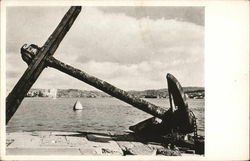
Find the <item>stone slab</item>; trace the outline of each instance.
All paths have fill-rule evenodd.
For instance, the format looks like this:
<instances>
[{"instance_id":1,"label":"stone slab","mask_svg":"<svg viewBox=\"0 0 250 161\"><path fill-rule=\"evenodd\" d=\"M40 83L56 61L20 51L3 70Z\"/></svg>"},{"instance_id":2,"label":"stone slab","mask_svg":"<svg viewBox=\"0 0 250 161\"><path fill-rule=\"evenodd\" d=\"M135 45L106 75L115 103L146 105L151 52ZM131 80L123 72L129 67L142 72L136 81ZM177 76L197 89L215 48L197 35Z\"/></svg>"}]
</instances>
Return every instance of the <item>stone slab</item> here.
<instances>
[{"instance_id":1,"label":"stone slab","mask_svg":"<svg viewBox=\"0 0 250 161\"><path fill-rule=\"evenodd\" d=\"M86 147L80 147L80 151L82 155L102 155L102 152L101 148Z\"/></svg>"},{"instance_id":2,"label":"stone slab","mask_svg":"<svg viewBox=\"0 0 250 161\"><path fill-rule=\"evenodd\" d=\"M49 131L33 131L33 133L32 131L30 135L35 136L42 137L40 138L45 137L51 135L51 132ZM26 132L25 132L23 133L30 134Z\"/></svg>"},{"instance_id":3,"label":"stone slab","mask_svg":"<svg viewBox=\"0 0 250 161\"><path fill-rule=\"evenodd\" d=\"M50 136L46 136L42 138L41 146L60 146L60 147L64 146L68 146L68 143L65 136L61 136L49 135Z\"/></svg>"},{"instance_id":4,"label":"stone slab","mask_svg":"<svg viewBox=\"0 0 250 161\"><path fill-rule=\"evenodd\" d=\"M89 147L88 141L86 137L80 137L70 136L66 136L66 141L67 139L68 146L73 147Z\"/></svg>"},{"instance_id":5,"label":"stone slab","mask_svg":"<svg viewBox=\"0 0 250 161\"><path fill-rule=\"evenodd\" d=\"M81 153L79 149L77 148L7 148L6 150L6 154L9 155L81 155Z\"/></svg>"},{"instance_id":6,"label":"stone slab","mask_svg":"<svg viewBox=\"0 0 250 161\"><path fill-rule=\"evenodd\" d=\"M39 137L33 136L32 137L31 133L12 133L6 136L7 140L11 140L12 142L6 146L8 146L8 148L20 148L39 147L41 142L41 139Z\"/></svg>"},{"instance_id":7,"label":"stone slab","mask_svg":"<svg viewBox=\"0 0 250 161\"><path fill-rule=\"evenodd\" d=\"M118 144L123 151L124 151L125 155L156 155L157 150L148 146L148 145L138 142L134 142L122 141L117 141Z\"/></svg>"},{"instance_id":8,"label":"stone slab","mask_svg":"<svg viewBox=\"0 0 250 161\"><path fill-rule=\"evenodd\" d=\"M108 135L106 136L94 134L89 134L87 135L88 143L89 145L96 150L96 154L101 155L123 155L123 152L117 143L109 136Z\"/></svg>"}]
</instances>

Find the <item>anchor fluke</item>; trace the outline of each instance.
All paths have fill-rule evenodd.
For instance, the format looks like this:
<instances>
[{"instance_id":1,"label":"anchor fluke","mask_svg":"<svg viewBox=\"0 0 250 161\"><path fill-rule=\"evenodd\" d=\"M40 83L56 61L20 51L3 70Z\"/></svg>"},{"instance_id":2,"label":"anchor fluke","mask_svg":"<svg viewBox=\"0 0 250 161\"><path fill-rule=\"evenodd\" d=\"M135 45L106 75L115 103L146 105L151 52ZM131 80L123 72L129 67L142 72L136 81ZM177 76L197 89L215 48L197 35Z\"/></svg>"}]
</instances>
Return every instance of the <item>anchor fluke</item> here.
<instances>
[{"instance_id":1,"label":"anchor fluke","mask_svg":"<svg viewBox=\"0 0 250 161\"><path fill-rule=\"evenodd\" d=\"M135 125L130 127L130 131L131 130L139 134L141 134L149 136L160 136L168 134L174 131L175 131L182 134L186 134L191 133L195 131L195 117L191 110L188 109L188 104L185 97L183 89L178 81L174 76L169 73L167 75L168 88L170 101L170 109L165 113L165 117L162 118L162 121L160 121L155 117L150 118Z\"/></svg>"}]
</instances>

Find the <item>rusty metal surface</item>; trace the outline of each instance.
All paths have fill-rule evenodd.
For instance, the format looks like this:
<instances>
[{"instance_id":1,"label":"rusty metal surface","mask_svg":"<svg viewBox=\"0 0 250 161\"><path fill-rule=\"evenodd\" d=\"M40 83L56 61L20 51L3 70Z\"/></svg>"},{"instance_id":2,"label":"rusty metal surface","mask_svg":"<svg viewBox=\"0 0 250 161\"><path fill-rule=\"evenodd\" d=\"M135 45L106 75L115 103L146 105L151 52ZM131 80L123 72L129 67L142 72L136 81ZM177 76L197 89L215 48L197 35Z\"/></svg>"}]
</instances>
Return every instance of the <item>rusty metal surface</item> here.
<instances>
[{"instance_id":1,"label":"rusty metal surface","mask_svg":"<svg viewBox=\"0 0 250 161\"><path fill-rule=\"evenodd\" d=\"M185 94L181 85L179 82L172 74L168 73L166 79L167 77L169 96L170 102L173 115L173 117L164 118L166 119L162 122L166 125L164 126L171 126L174 128L178 127L178 131L182 133L190 133L195 131L194 127L195 121L195 116L191 114L193 113L191 111L188 107L188 105Z\"/></svg>"},{"instance_id":2,"label":"rusty metal surface","mask_svg":"<svg viewBox=\"0 0 250 161\"><path fill-rule=\"evenodd\" d=\"M179 82L172 74L168 73L167 75L168 89L170 97L169 98L173 100L175 106L177 106L181 109L187 108L188 104L186 100L186 98L182 87ZM171 101L170 101L171 103L173 102Z\"/></svg>"},{"instance_id":3,"label":"rusty metal surface","mask_svg":"<svg viewBox=\"0 0 250 161\"><path fill-rule=\"evenodd\" d=\"M129 93L114 86L105 81L99 79L71 66L64 63L58 60L51 56L47 58L48 67L49 66L58 69L58 70L68 74L73 77L77 78L78 79L107 93L114 97L115 97L135 107L156 117L163 118L164 118L165 114L167 110L148 102L144 100L129 94Z\"/></svg>"}]
</instances>

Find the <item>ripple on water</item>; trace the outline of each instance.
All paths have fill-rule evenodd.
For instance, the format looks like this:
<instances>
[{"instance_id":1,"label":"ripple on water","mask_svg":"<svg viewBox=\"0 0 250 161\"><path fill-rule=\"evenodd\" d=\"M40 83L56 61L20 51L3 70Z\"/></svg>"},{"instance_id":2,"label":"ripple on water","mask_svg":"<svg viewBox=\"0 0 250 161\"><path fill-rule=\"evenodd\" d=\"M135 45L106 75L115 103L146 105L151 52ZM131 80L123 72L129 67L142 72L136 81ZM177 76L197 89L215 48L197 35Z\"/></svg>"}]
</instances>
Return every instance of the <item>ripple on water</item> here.
<instances>
[{"instance_id":1,"label":"ripple on water","mask_svg":"<svg viewBox=\"0 0 250 161\"><path fill-rule=\"evenodd\" d=\"M73 131L95 130L114 131L121 131L128 130L128 127L148 118L152 117L152 116L125 103L121 101L114 98L68 98L49 99L47 98L25 98L17 111L13 117L10 121L7 127L7 132L25 130L25 131L40 130L50 130ZM204 133L204 100L193 100L189 99L188 102L189 106L197 117L198 129L200 133ZM167 108L169 107L168 99L148 99L148 101L162 107ZM77 111L73 111L73 105L77 99L81 102L85 109Z\"/></svg>"}]
</instances>

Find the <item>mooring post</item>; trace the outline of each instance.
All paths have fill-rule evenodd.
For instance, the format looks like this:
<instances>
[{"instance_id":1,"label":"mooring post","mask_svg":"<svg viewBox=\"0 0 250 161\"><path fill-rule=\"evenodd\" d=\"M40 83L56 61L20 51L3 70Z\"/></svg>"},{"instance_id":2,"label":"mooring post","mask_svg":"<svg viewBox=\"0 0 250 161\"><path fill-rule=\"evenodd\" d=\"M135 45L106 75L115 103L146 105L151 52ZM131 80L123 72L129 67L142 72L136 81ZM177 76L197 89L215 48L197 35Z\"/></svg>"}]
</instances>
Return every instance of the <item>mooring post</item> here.
<instances>
[{"instance_id":1,"label":"mooring post","mask_svg":"<svg viewBox=\"0 0 250 161\"><path fill-rule=\"evenodd\" d=\"M63 18L55 30L50 36L43 46L38 52L30 63L28 67L13 89L9 94L6 99L6 124L7 124L18 108L21 103L23 99L37 79L45 67L45 59L49 56L53 55L58 47L60 43L68 31L71 27L81 10L81 6L72 6L68 11Z\"/></svg>"}]
</instances>

